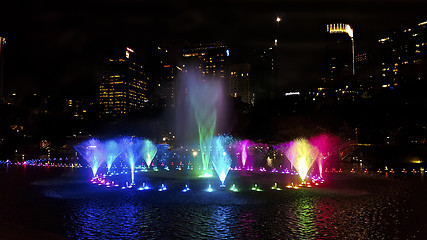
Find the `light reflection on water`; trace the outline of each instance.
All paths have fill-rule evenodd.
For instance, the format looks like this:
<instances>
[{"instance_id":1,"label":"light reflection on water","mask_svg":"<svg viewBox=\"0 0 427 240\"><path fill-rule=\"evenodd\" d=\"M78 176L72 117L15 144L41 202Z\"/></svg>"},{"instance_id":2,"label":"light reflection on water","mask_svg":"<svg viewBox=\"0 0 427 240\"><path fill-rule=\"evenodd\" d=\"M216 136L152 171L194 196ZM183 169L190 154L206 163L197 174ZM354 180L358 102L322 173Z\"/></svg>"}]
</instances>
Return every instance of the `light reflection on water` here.
<instances>
[{"instance_id":1,"label":"light reflection on water","mask_svg":"<svg viewBox=\"0 0 427 240\"><path fill-rule=\"evenodd\" d=\"M390 230L400 224L392 220L397 216L389 214L390 206L397 206L391 203L387 204L388 199L382 198L357 200L346 197L337 201L327 197L314 196L308 193L302 193L295 196L281 196L277 195L273 201L260 204L236 205L221 205L177 204L179 205L152 203L129 196L122 199L99 200L87 199L76 201L66 214L64 225L67 236L73 239L251 239L255 238L268 239L358 239L363 238L368 239L386 237ZM396 229L392 234L399 234Z\"/></svg>"},{"instance_id":2,"label":"light reflection on water","mask_svg":"<svg viewBox=\"0 0 427 240\"><path fill-rule=\"evenodd\" d=\"M0 221L9 220L12 215L16 220L27 219L26 224L34 228L57 233L72 239L256 239L410 239L425 236L427 227L425 201L427 197L427 188L424 182L414 179L397 180L364 176L363 177L338 175L322 188L282 191L247 192L199 193L195 191L183 194L178 191L156 192L144 192L133 190L105 190L91 185L83 191L80 183L72 181L70 189L59 186L57 180L54 185L40 184L32 186L41 192L53 192L48 196L39 197L34 205L35 192L22 191L23 187L10 188L13 179L10 171L7 175L0 175L1 179L11 181L0 183L4 192L9 194L0 194L0 204L10 206L0 210ZM44 209L55 209L48 212Z\"/></svg>"}]
</instances>

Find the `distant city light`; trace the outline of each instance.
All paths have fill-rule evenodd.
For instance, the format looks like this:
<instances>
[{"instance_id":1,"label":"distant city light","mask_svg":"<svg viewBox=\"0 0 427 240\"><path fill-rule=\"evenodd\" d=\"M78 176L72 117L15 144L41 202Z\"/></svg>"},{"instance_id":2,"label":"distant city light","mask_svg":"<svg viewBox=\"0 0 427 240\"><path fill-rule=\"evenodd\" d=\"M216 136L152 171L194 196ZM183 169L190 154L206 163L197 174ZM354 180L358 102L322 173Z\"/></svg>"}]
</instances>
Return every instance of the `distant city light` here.
<instances>
[{"instance_id":1,"label":"distant city light","mask_svg":"<svg viewBox=\"0 0 427 240\"><path fill-rule=\"evenodd\" d=\"M300 92L289 92L284 94L286 95L284 96L300 95Z\"/></svg>"},{"instance_id":2,"label":"distant city light","mask_svg":"<svg viewBox=\"0 0 427 240\"><path fill-rule=\"evenodd\" d=\"M281 20L280 16L279 18L278 16L276 19L277 22L280 22Z\"/></svg>"},{"instance_id":3,"label":"distant city light","mask_svg":"<svg viewBox=\"0 0 427 240\"><path fill-rule=\"evenodd\" d=\"M229 56L230 55L229 50L226 50L226 55Z\"/></svg>"}]
</instances>

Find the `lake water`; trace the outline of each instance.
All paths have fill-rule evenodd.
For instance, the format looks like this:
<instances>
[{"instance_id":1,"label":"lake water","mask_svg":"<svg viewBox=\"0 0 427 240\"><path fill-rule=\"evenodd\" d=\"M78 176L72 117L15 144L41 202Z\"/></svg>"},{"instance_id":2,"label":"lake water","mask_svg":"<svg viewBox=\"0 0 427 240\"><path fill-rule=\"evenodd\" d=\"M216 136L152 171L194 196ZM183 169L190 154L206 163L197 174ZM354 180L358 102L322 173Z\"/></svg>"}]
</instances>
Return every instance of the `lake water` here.
<instances>
[{"instance_id":1,"label":"lake water","mask_svg":"<svg viewBox=\"0 0 427 240\"><path fill-rule=\"evenodd\" d=\"M244 191L237 193L219 190L209 193L195 189L187 193L183 193L176 189L171 189L166 192L112 189L90 184L88 180L87 169L44 168L40 167L7 166L3 164L0 169L0 239L257 239L425 239L427 232L427 191L424 174L418 173L397 174L386 177L382 174L351 173L347 170L342 173L328 173L324 184L315 188L277 191L266 189L262 192Z\"/></svg>"}]
</instances>

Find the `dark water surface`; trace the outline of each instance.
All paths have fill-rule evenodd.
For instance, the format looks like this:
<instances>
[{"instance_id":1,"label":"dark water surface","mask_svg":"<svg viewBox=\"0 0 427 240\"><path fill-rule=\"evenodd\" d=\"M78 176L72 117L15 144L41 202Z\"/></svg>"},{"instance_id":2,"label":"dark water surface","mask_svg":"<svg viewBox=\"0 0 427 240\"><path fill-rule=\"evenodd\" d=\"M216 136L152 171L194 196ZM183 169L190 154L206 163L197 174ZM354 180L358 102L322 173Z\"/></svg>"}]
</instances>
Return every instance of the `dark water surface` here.
<instances>
[{"instance_id":1,"label":"dark water surface","mask_svg":"<svg viewBox=\"0 0 427 240\"><path fill-rule=\"evenodd\" d=\"M184 193L172 189L166 192L111 189L89 184L84 169L72 170L68 169L13 166L0 165L0 239L257 239L427 239L427 190L423 174L408 174L396 177L379 175L340 173L331 173L327 175L325 185L308 189L256 192L248 191L235 193L227 191L217 191L210 193L196 190Z\"/></svg>"}]
</instances>

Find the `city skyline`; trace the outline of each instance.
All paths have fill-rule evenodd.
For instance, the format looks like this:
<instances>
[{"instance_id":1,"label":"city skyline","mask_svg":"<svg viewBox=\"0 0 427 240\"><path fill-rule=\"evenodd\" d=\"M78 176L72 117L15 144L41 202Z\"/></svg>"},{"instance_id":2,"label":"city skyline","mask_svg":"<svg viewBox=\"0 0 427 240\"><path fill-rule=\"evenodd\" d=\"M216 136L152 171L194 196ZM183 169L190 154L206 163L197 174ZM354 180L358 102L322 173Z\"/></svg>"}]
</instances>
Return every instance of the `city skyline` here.
<instances>
[{"instance_id":1,"label":"city skyline","mask_svg":"<svg viewBox=\"0 0 427 240\"><path fill-rule=\"evenodd\" d=\"M119 0L63 1L5 1L0 16L0 206L0 239L204 239L285 239L423 239L427 233L427 207L427 120L422 113L427 112L427 0L238 0L224 1Z\"/></svg>"},{"instance_id":2,"label":"city skyline","mask_svg":"<svg viewBox=\"0 0 427 240\"><path fill-rule=\"evenodd\" d=\"M186 42L196 43L205 42L225 42L231 49L230 55L235 63L245 63L255 50L262 50L274 44L277 17L281 18L278 34L279 41L280 81L287 87L300 87L320 79L321 63L327 24L338 22L348 23L354 28L356 43L356 54L368 51L373 48L377 38L400 25L415 24L423 20L426 2L415 1L394 1L386 4L381 1L349 1L342 3L331 1L320 3L309 1L302 3L294 1L283 3L276 1L260 2L254 1L247 3L239 2L227 3L218 1L212 6L198 6L192 2L168 3L145 2L141 3L130 1L125 3L112 1L107 3L97 2L80 10L78 2L74 2L65 8L48 2L33 3L25 7L11 5L7 14L3 15L0 25L0 35L8 39L8 52L5 75L5 85L25 94L26 89L51 92L66 92L71 89L85 94L91 86L96 86L96 66L108 55L110 50L126 46L130 46L138 51L143 58L147 58L146 47L152 45L159 45L169 50L171 59L178 64L181 51ZM22 21L23 16L30 21Z\"/></svg>"}]
</instances>

